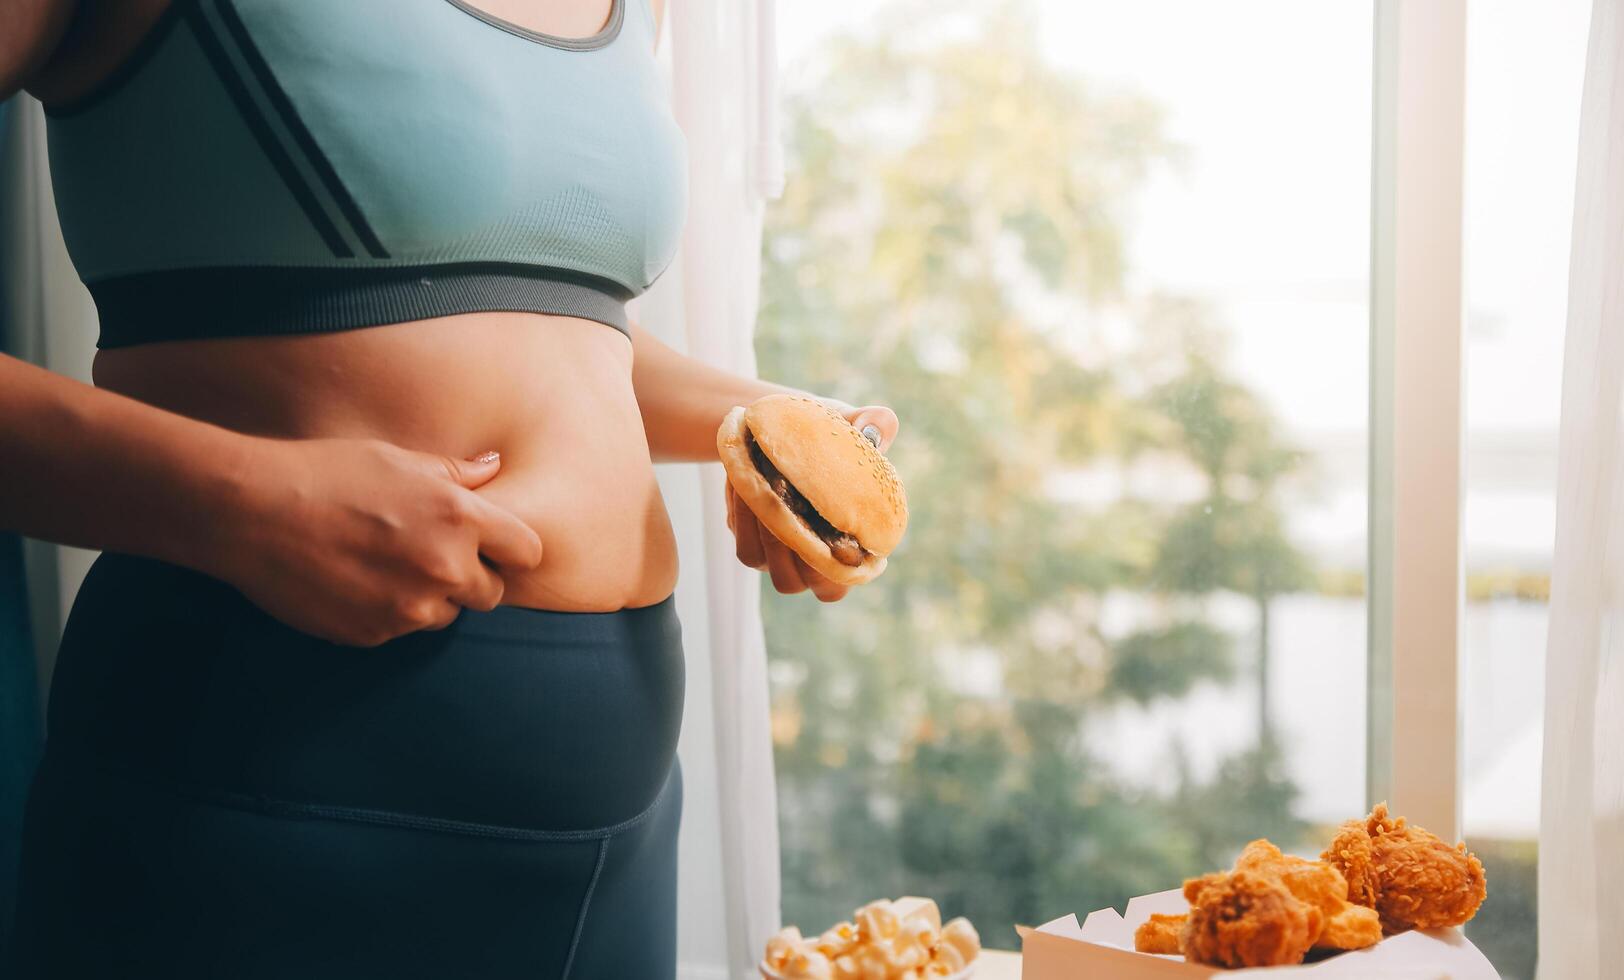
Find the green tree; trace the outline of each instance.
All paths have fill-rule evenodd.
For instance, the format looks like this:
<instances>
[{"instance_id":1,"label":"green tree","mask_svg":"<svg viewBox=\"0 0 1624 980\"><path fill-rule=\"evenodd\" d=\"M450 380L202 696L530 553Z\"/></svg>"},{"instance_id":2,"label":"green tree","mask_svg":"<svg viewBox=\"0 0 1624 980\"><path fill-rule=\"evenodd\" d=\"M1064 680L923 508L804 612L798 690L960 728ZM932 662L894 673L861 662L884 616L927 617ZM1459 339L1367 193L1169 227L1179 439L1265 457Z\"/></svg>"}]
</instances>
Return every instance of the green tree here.
<instances>
[{"instance_id":1,"label":"green tree","mask_svg":"<svg viewBox=\"0 0 1624 980\"><path fill-rule=\"evenodd\" d=\"M791 103L789 133L794 179L768 217L758 354L765 375L855 401L886 397L905 421L893 458L910 488L911 528L885 576L832 608L798 597L767 599L788 920L818 929L878 894L927 893L982 923L988 942L1009 947L1016 937L1001 924L1111 904L1213 866L1261 828L1287 825L1292 792L1267 744L1228 763L1217 783L1177 774L1172 792L1123 785L1088 735L1115 706L1178 697L1203 680L1229 677L1235 640L1201 618L1200 595L1221 588L1269 598L1301 582L1269 489L1289 468L1255 400L1183 343L1115 349L1090 325L1101 310L1135 308L1125 289L1124 212L1151 170L1174 157L1154 105L1123 92L1103 92L1045 63L1021 6L894 5L864 37L833 40L820 55L816 77ZM1080 504L1058 484L1107 477L1152 456L1207 475L1223 514L1204 525L1175 504L1126 495ZM1126 590L1155 597L1158 612L1129 635L1107 635L1099 616L1110 594ZM1195 800L1229 808L1222 814L1191 814ZM1195 418L1202 398L1219 412L1212 423Z\"/></svg>"},{"instance_id":2,"label":"green tree","mask_svg":"<svg viewBox=\"0 0 1624 980\"><path fill-rule=\"evenodd\" d=\"M1269 708L1270 603L1277 595L1310 587L1315 578L1306 558L1290 542L1282 526L1278 497L1279 482L1302 466L1302 454L1280 442L1270 415L1250 391L1224 376L1205 347L1190 336L1180 374L1156 388L1150 398L1172 425L1175 441L1200 469L1207 489L1201 499L1176 516L1166 532L1152 566L1150 584L1168 592L1202 594L1224 589L1251 597L1257 609L1255 660L1260 744L1267 745L1275 739Z\"/></svg>"}]
</instances>

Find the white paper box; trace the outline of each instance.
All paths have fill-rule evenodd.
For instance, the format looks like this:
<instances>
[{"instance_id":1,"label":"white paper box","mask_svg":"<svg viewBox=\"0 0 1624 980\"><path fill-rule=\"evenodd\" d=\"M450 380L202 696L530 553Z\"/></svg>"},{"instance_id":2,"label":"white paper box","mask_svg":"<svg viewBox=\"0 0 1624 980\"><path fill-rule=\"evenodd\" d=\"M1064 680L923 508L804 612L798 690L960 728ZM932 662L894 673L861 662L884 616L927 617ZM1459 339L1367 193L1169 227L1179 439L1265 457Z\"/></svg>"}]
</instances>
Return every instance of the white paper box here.
<instances>
[{"instance_id":1,"label":"white paper box","mask_svg":"<svg viewBox=\"0 0 1624 980\"><path fill-rule=\"evenodd\" d=\"M1372 947L1338 954L1322 961L1304 965L1232 970L1186 962L1182 957L1134 952L1133 931L1153 913L1182 914L1190 909L1179 889L1132 898L1123 915L1110 908L1091 913L1082 924L1070 914L1023 933L1022 980L1198 980L1211 977L1333 980L1499 980L1499 976L1485 956L1456 929L1413 931L1389 937Z\"/></svg>"}]
</instances>

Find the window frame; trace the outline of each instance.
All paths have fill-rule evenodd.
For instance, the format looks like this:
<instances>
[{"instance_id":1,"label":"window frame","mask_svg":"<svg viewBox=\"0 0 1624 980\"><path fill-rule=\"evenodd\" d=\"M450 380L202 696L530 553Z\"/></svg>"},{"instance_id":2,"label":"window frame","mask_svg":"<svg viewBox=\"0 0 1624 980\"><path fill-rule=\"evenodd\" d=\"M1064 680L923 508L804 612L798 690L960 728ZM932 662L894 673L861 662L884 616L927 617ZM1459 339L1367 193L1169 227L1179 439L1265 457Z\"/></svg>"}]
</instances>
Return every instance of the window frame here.
<instances>
[{"instance_id":1,"label":"window frame","mask_svg":"<svg viewBox=\"0 0 1624 980\"><path fill-rule=\"evenodd\" d=\"M1368 604L1367 795L1371 804L1381 800L1448 839L1458 839L1461 825L1461 727L1458 665L1464 594L1462 531L1464 421L1463 236L1466 0L1433 0L1427 3L1375 0L1372 158L1370 427Z\"/></svg>"}]
</instances>

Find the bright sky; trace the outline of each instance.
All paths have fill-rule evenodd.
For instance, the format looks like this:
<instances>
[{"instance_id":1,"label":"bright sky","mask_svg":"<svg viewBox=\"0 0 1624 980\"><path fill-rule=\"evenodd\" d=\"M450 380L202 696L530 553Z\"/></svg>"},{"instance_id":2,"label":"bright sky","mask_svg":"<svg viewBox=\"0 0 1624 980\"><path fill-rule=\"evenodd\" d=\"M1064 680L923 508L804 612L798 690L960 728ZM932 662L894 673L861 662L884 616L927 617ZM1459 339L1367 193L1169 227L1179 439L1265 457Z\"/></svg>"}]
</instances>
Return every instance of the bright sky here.
<instances>
[{"instance_id":1,"label":"bright sky","mask_svg":"<svg viewBox=\"0 0 1624 980\"><path fill-rule=\"evenodd\" d=\"M1086 77L1143 92L1167 108L1170 135L1189 150L1188 166L1155 178L1142 196L1132 234L1132 266L1138 286L1203 295L1215 304L1235 333L1234 365L1297 431L1362 429L1366 424L1366 390L1372 8L1368 0L1239 0L1227 4L1200 0L1040 0L1036 5L1049 57ZM1539 4L1471 0L1469 24L1468 217L1469 424L1478 429L1552 429L1557 421L1562 317L1582 60L1589 5L1585 0L1555 0ZM862 27L873 0L824 0L779 6L781 53L786 65L837 29Z\"/></svg>"},{"instance_id":2,"label":"bright sky","mask_svg":"<svg viewBox=\"0 0 1624 980\"><path fill-rule=\"evenodd\" d=\"M1583 71L1590 6L1588 0L1545 0L1537 5L1508 0L1476 0L1469 5L1468 60L1466 287L1469 335L1468 422L1477 429L1555 428L1558 421L1568 256Z\"/></svg>"}]
</instances>

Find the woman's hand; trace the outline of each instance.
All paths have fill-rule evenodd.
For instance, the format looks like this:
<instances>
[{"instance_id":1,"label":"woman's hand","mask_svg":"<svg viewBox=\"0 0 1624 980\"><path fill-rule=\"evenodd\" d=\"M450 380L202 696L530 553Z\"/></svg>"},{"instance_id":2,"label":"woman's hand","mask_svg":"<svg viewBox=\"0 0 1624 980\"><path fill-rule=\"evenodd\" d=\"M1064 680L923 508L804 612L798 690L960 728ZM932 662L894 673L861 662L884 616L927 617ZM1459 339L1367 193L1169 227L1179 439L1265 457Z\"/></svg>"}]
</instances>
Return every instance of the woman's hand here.
<instances>
[{"instance_id":1,"label":"woman's hand","mask_svg":"<svg viewBox=\"0 0 1624 980\"><path fill-rule=\"evenodd\" d=\"M533 570L543 557L537 534L518 518L472 492L495 477L501 461L494 452L466 460L412 451L372 439L263 440L241 473L239 498L220 514L216 565L202 570L231 583L273 617L304 632L347 645L372 646L412 631L445 627L465 608L494 609L504 593L503 574Z\"/></svg>"},{"instance_id":2,"label":"woman's hand","mask_svg":"<svg viewBox=\"0 0 1624 980\"><path fill-rule=\"evenodd\" d=\"M768 571L776 590L787 595L809 590L822 602L835 602L847 595L848 587L834 582L814 570L763 526L727 484L726 491L729 525L735 536L737 557L745 566ZM879 405L856 408L825 398L826 403L838 411L860 430L872 425L880 435L879 447L882 452L889 448L899 432L899 419L891 409Z\"/></svg>"}]
</instances>

